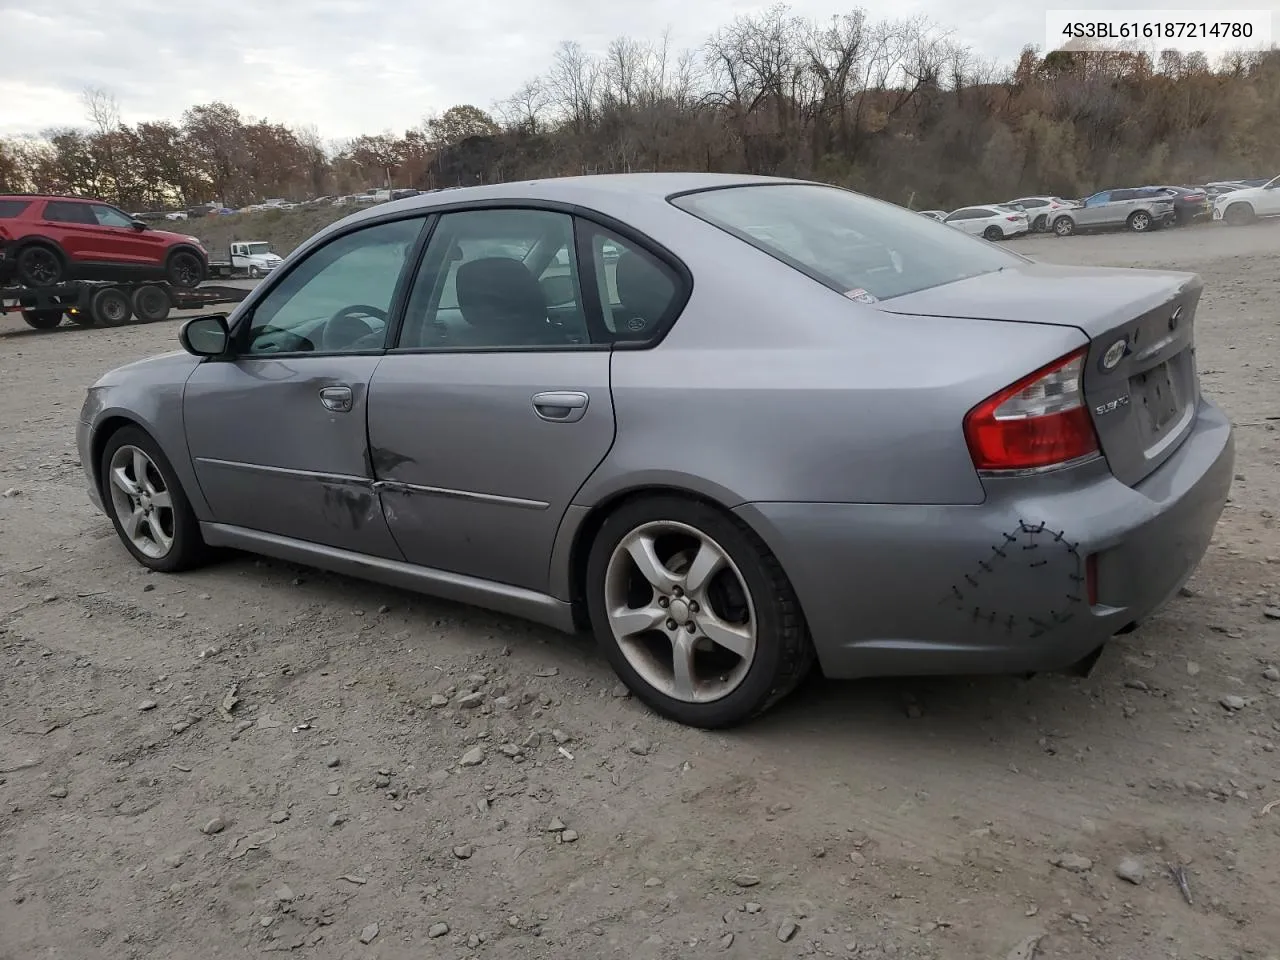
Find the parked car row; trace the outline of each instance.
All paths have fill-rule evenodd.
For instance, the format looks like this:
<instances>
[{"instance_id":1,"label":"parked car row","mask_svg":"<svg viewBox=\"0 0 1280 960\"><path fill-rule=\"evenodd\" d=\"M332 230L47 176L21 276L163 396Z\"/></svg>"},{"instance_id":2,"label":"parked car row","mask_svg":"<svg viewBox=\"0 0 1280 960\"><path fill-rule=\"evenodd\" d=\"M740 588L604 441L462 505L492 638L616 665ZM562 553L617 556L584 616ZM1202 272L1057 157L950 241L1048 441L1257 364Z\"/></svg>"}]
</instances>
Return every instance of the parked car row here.
<instances>
[{"instance_id":1,"label":"parked car row","mask_svg":"<svg viewBox=\"0 0 1280 960\"><path fill-rule=\"evenodd\" d=\"M1127 229L1137 233L1210 219L1238 225L1263 217L1280 216L1280 176L1269 180L1216 181L1204 186L1149 186L1108 189L1079 200L1050 196L1035 196L959 208L953 211L925 210L918 213L993 242L1032 232L1052 232L1059 236L1069 236L1078 232Z\"/></svg>"}]
</instances>

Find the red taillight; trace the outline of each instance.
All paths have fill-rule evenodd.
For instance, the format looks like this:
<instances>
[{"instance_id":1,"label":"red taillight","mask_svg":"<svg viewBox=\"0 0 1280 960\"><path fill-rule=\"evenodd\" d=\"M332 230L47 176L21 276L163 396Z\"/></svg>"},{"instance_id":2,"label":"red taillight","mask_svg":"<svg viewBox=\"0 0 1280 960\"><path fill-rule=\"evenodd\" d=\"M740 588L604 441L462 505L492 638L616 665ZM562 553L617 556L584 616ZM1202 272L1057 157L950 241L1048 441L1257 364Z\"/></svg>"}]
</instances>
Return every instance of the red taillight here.
<instances>
[{"instance_id":1,"label":"red taillight","mask_svg":"<svg viewBox=\"0 0 1280 960\"><path fill-rule=\"evenodd\" d=\"M1098 442L1090 414L1084 403L1081 382L1087 348L1082 348L1055 361L999 392L973 408L964 419L964 433L975 467L984 471L1026 470L1054 466L1099 452Z\"/></svg>"},{"instance_id":2,"label":"red taillight","mask_svg":"<svg viewBox=\"0 0 1280 960\"><path fill-rule=\"evenodd\" d=\"M1014 222L1021 218L1016 215L1010 215L1005 218L1009 221Z\"/></svg>"},{"instance_id":3,"label":"red taillight","mask_svg":"<svg viewBox=\"0 0 1280 960\"><path fill-rule=\"evenodd\" d=\"M1098 601L1097 562L1097 554L1090 554L1086 559L1086 583L1087 599L1089 606L1096 606Z\"/></svg>"}]
</instances>

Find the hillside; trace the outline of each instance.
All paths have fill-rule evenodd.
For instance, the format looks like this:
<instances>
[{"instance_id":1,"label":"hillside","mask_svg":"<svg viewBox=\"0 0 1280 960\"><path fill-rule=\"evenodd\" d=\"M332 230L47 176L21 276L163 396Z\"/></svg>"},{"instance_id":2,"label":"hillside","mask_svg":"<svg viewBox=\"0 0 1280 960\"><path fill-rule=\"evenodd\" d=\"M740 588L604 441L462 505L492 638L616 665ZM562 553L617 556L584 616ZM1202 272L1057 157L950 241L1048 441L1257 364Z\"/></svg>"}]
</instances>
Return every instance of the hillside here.
<instances>
[{"instance_id":1,"label":"hillside","mask_svg":"<svg viewBox=\"0 0 1280 960\"><path fill-rule=\"evenodd\" d=\"M188 233L199 238L214 259L226 256L229 243L235 240L268 241L277 254L285 256L304 241L326 226L352 213L356 208L325 205L284 210L269 210L243 214L204 217L174 224L164 224L163 228Z\"/></svg>"}]
</instances>

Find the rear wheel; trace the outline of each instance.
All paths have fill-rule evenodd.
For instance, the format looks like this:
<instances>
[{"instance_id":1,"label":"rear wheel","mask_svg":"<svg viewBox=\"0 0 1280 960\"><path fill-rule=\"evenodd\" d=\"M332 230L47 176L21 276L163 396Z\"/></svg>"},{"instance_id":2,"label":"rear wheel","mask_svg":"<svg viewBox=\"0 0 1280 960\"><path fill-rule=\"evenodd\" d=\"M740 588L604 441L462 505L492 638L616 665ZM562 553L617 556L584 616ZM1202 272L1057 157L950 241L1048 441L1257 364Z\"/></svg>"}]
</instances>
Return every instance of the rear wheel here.
<instances>
[{"instance_id":1,"label":"rear wheel","mask_svg":"<svg viewBox=\"0 0 1280 960\"><path fill-rule=\"evenodd\" d=\"M207 558L208 550L201 536L198 522L170 463L154 440L140 428L129 426L119 430L108 439L100 460L100 473L104 502L121 541L139 563L158 572L176 572L199 565Z\"/></svg>"},{"instance_id":2,"label":"rear wheel","mask_svg":"<svg viewBox=\"0 0 1280 960\"><path fill-rule=\"evenodd\" d=\"M106 287L93 294L90 312L96 322L107 327L117 327L128 323L132 317L132 308L129 297L120 288Z\"/></svg>"},{"instance_id":3,"label":"rear wheel","mask_svg":"<svg viewBox=\"0 0 1280 960\"><path fill-rule=\"evenodd\" d=\"M179 250L170 256L166 264L166 277L173 286L183 289L191 289L197 287L206 277L206 266L203 260L193 252L186 250Z\"/></svg>"},{"instance_id":4,"label":"rear wheel","mask_svg":"<svg viewBox=\"0 0 1280 960\"><path fill-rule=\"evenodd\" d=\"M1033 232L1047 232L1049 228L1049 224L1048 215L1040 215L1033 220L1032 228Z\"/></svg>"},{"instance_id":5,"label":"rear wheel","mask_svg":"<svg viewBox=\"0 0 1280 960\"><path fill-rule=\"evenodd\" d=\"M53 286L65 280L65 265L60 255L51 248L41 245L33 245L21 250L15 258L15 268L17 276L25 285L33 287L44 287Z\"/></svg>"},{"instance_id":6,"label":"rear wheel","mask_svg":"<svg viewBox=\"0 0 1280 960\"><path fill-rule=\"evenodd\" d=\"M998 241L1004 238L1004 232L997 226L993 225L986 228L983 233L984 239L993 242Z\"/></svg>"},{"instance_id":7,"label":"rear wheel","mask_svg":"<svg viewBox=\"0 0 1280 960\"><path fill-rule=\"evenodd\" d=\"M167 318L171 309L171 301L167 292L162 287L150 284L146 284L136 288L133 292L131 300L133 313L139 321L148 322L154 322L163 320Z\"/></svg>"},{"instance_id":8,"label":"rear wheel","mask_svg":"<svg viewBox=\"0 0 1280 960\"><path fill-rule=\"evenodd\" d=\"M1137 211L1130 215L1127 221L1127 225L1131 231L1140 233L1149 231L1152 227L1153 222L1151 216L1143 211Z\"/></svg>"},{"instance_id":9,"label":"rear wheel","mask_svg":"<svg viewBox=\"0 0 1280 960\"><path fill-rule=\"evenodd\" d=\"M31 327L38 330L50 330L59 326L65 313L59 309L41 309L39 310L23 310L21 314L24 321Z\"/></svg>"},{"instance_id":10,"label":"rear wheel","mask_svg":"<svg viewBox=\"0 0 1280 960\"><path fill-rule=\"evenodd\" d=\"M1068 216L1062 216L1053 221L1053 231L1057 236L1062 237L1071 236L1075 231L1075 224L1072 218Z\"/></svg>"},{"instance_id":11,"label":"rear wheel","mask_svg":"<svg viewBox=\"0 0 1280 960\"><path fill-rule=\"evenodd\" d=\"M1255 218L1254 208L1248 203L1238 202L1230 205L1224 213L1224 221L1231 225L1244 225L1252 222Z\"/></svg>"},{"instance_id":12,"label":"rear wheel","mask_svg":"<svg viewBox=\"0 0 1280 960\"><path fill-rule=\"evenodd\" d=\"M778 562L751 530L709 504L667 496L640 499L623 505L605 521L593 543L587 564L586 595L593 632L618 675L635 695L660 714L687 725L709 729L733 726L760 714L794 689L813 665L813 652L798 600Z\"/></svg>"}]
</instances>

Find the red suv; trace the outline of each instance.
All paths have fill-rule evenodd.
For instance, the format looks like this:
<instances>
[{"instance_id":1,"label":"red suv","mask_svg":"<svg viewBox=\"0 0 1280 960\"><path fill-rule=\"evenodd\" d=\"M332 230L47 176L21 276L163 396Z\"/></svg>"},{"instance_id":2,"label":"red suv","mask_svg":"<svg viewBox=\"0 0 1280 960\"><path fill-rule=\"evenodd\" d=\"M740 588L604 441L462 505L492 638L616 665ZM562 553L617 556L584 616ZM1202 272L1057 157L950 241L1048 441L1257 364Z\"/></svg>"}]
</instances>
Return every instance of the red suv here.
<instances>
[{"instance_id":1,"label":"red suv","mask_svg":"<svg viewBox=\"0 0 1280 960\"><path fill-rule=\"evenodd\" d=\"M196 288L207 276L208 256L197 238L155 229L102 201L71 197L23 195L0 195L0 282L15 281L31 287L47 287L69 280L166 280L176 287Z\"/></svg>"}]
</instances>

